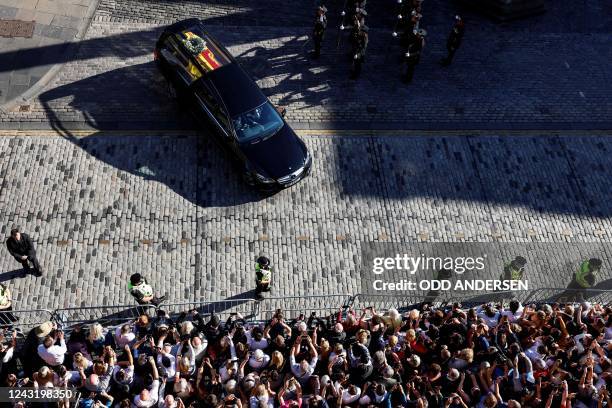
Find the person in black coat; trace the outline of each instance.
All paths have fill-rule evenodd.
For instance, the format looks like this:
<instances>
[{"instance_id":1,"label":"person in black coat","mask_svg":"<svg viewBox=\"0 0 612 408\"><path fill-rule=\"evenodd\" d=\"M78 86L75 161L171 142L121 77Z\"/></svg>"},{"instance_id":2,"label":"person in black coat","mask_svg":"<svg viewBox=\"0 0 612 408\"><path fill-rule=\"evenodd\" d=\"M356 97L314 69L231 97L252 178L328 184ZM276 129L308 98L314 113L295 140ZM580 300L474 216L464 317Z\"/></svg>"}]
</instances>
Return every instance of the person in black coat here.
<instances>
[{"instance_id":1,"label":"person in black coat","mask_svg":"<svg viewBox=\"0 0 612 408\"><path fill-rule=\"evenodd\" d=\"M15 228L11 230L11 236L7 239L6 244L9 252L17 261L21 263L26 271L30 269L28 261L32 263L34 272L36 276L41 276L43 271L36 256L36 252L33 244L29 236Z\"/></svg>"},{"instance_id":2,"label":"person in black coat","mask_svg":"<svg viewBox=\"0 0 612 408\"><path fill-rule=\"evenodd\" d=\"M350 78L355 79L359 78L361 71L362 65L364 61L367 47L368 43L368 26L362 26L359 31L356 39L356 43L354 49L352 69Z\"/></svg>"},{"instance_id":3,"label":"person in black coat","mask_svg":"<svg viewBox=\"0 0 612 408\"><path fill-rule=\"evenodd\" d=\"M409 83L413 80L414 72L416 67L420 61L421 54L424 47L424 38L426 34L425 30L421 29L419 30L415 30L414 35L415 35L414 40L409 46L405 53L405 62L406 66L403 78L404 83Z\"/></svg>"},{"instance_id":4,"label":"person in black coat","mask_svg":"<svg viewBox=\"0 0 612 408\"><path fill-rule=\"evenodd\" d=\"M465 30L465 26L464 22L461 17L457 15L455 18L455 23L447 41L447 46L448 54L446 58L441 61L442 66L449 66L452 62L452 60L457 50L460 46L464 35Z\"/></svg>"},{"instance_id":5,"label":"person in black coat","mask_svg":"<svg viewBox=\"0 0 612 408\"><path fill-rule=\"evenodd\" d=\"M316 15L313 32L313 36L314 48L313 58L317 59L320 55L321 47L327 25L327 19L326 15L327 9L325 6L319 6L317 10Z\"/></svg>"}]
</instances>

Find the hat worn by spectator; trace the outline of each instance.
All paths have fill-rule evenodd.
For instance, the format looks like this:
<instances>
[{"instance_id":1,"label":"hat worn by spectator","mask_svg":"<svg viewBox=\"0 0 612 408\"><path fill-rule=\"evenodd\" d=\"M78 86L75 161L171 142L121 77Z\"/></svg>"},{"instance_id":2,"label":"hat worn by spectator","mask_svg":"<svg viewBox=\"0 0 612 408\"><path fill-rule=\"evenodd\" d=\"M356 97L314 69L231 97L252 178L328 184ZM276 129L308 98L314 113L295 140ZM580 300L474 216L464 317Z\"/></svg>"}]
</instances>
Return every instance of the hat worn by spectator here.
<instances>
[{"instance_id":1,"label":"hat worn by spectator","mask_svg":"<svg viewBox=\"0 0 612 408\"><path fill-rule=\"evenodd\" d=\"M47 321L36 327L35 332L36 336L41 339L45 337L50 334L50 333L53 329L53 323L49 321Z\"/></svg>"}]
</instances>

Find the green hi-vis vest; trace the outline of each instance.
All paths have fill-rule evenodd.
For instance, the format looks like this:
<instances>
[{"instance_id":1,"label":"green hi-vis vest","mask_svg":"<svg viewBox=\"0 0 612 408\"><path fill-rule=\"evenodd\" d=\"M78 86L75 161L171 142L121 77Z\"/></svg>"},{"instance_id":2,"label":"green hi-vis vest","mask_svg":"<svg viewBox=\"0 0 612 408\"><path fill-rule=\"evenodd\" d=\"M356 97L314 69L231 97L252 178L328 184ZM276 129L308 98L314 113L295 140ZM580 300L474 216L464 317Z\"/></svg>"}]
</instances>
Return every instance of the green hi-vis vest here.
<instances>
[{"instance_id":1,"label":"green hi-vis vest","mask_svg":"<svg viewBox=\"0 0 612 408\"><path fill-rule=\"evenodd\" d=\"M589 262L590 261L586 260L581 263L579 270L575 273L575 279L578 284L582 287L584 288L588 288L591 286L586 279L586 278L590 273Z\"/></svg>"},{"instance_id":2,"label":"green hi-vis vest","mask_svg":"<svg viewBox=\"0 0 612 408\"><path fill-rule=\"evenodd\" d=\"M153 296L153 290L151 286L145 282L145 283L140 284L135 286L130 283L128 283L128 289L130 293L134 290L135 290L140 293L145 297L148 297Z\"/></svg>"},{"instance_id":3,"label":"green hi-vis vest","mask_svg":"<svg viewBox=\"0 0 612 408\"><path fill-rule=\"evenodd\" d=\"M258 262L257 264L256 262L256 272L261 274L261 277L257 278L260 283L269 283L271 280L272 271L270 267L270 269L263 269Z\"/></svg>"},{"instance_id":4,"label":"green hi-vis vest","mask_svg":"<svg viewBox=\"0 0 612 408\"><path fill-rule=\"evenodd\" d=\"M523 276L524 270L523 268L518 268L518 269L513 266L512 263L508 263L504 265L504 268L508 270L510 273L510 280L521 280Z\"/></svg>"}]
</instances>

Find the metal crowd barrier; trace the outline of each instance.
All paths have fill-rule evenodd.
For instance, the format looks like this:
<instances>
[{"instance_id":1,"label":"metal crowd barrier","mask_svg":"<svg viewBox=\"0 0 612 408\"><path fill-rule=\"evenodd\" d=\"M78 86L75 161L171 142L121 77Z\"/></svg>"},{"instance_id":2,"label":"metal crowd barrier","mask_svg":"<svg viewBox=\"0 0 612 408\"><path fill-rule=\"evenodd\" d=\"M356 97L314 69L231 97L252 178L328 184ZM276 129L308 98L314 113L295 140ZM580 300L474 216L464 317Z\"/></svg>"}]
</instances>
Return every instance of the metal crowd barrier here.
<instances>
[{"instance_id":1,"label":"metal crowd barrier","mask_svg":"<svg viewBox=\"0 0 612 408\"><path fill-rule=\"evenodd\" d=\"M1 311L0 314L0 327L6 328L15 327L19 328L22 332L26 332L40 325L45 322L53 319L53 311L45 309L32 309L30 310L23 310Z\"/></svg>"},{"instance_id":2,"label":"metal crowd barrier","mask_svg":"<svg viewBox=\"0 0 612 408\"><path fill-rule=\"evenodd\" d=\"M136 319L142 314L147 314L150 316L155 316L156 307L152 305L109 305L107 306L73 307L56 309L53 314L53 320L60 326L68 330L72 327L79 325L98 323L104 326L109 326L118 325L125 322Z\"/></svg>"},{"instance_id":3,"label":"metal crowd barrier","mask_svg":"<svg viewBox=\"0 0 612 408\"><path fill-rule=\"evenodd\" d=\"M251 298L242 298L217 301L198 301L175 303L163 303L158 307L151 305L118 305L62 308L51 311L46 309L19 310L0 312L0 328L21 328L20 339L32 329L47 321L54 321L68 332L73 326L95 323L99 323L105 326L116 326L137 319L142 313L154 317L159 309L165 311L174 319L181 313L196 310L203 315L217 314L222 322L235 313L240 313L247 321L258 322L269 320L279 308L287 319L293 319L302 314L307 318L313 313L320 317L335 315L340 311L345 312L350 308L360 310L371 306L381 313L393 307L402 313L424 302L439 304L458 302L467 308L490 302L506 304L512 299L518 299L524 304L596 302L605 305L612 305L612 289L588 289L538 288L528 291L504 292L495 292L480 294L470 294L449 292L420 294L416 293L403 295L389 294L341 294L302 296L271 297L258 300Z\"/></svg>"},{"instance_id":4,"label":"metal crowd barrier","mask_svg":"<svg viewBox=\"0 0 612 408\"><path fill-rule=\"evenodd\" d=\"M612 290L608 289L598 289L596 287L589 289L577 289L545 288L540 288L532 290L529 296L523 303L581 303L586 301L594 303L599 303L603 305L608 305L612 304Z\"/></svg>"},{"instance_id":5,"label":"metal crowd barrier","mask_svg":"<svg viewBox=\"0 0 612 408\"><path fill-rule=\"evenodd\" d=\"M343 311L351 305L353 296L346 294L336 294L332 295L291 296L285 297L278 297L264 298L256 303L257 307L256 314L258 320L267 320L271 319L278 309L282 309L283 314L286 319L292 319L298 317L301 313L307 318L313 313L320 317L323 317Z\"/></svg>"},{"instance_id":6,"label":"metal crowd barrier","mask_svg":"<svg viewBox=\"0 0 612 408\"><path fill-rule=\"evenodd\" d=\"M247 320L252 320L255 318L256 306L256 300L251 298L244 298L242 299L230 299L218 301L211 301L205 302L201 301L197 301L177 303L162 303L157 309L166 311L173 318L177 317L180 313L195 310L202 315L211 314L215 314L219 316L222 322L235 313L239 313Z\"/></svg>"}]
</instances>

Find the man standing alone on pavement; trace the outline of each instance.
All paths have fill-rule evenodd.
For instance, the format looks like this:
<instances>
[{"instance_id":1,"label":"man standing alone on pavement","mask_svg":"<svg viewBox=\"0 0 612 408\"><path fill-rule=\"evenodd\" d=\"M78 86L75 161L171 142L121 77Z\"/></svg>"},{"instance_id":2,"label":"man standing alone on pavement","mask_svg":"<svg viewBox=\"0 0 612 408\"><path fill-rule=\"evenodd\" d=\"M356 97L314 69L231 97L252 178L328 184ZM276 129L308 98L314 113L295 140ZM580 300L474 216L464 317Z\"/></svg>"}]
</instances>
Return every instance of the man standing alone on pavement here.
<instances>
[{"instance_id":1,"label":"man standing alone on pavement","mask_svg":"<svg viewBox=\"0 0 612 408\"><path fill-rule=\"evenodd\" d=\"M35 276L42 276L42 269L37 258L33 243L28 235L19 231L20 230L16 228L11 230L11 236L7 239L6 244L9 252L17 261L21 263L26 271L30 269L28 261L32 263Z\"/></svg>"}]
</instances>

